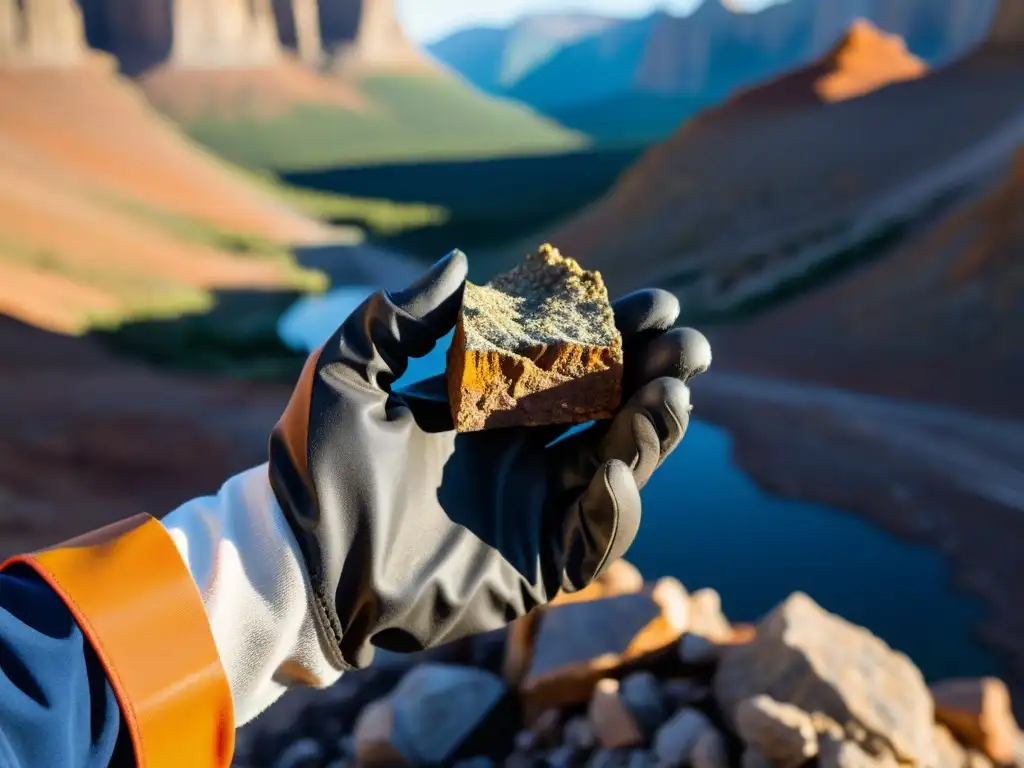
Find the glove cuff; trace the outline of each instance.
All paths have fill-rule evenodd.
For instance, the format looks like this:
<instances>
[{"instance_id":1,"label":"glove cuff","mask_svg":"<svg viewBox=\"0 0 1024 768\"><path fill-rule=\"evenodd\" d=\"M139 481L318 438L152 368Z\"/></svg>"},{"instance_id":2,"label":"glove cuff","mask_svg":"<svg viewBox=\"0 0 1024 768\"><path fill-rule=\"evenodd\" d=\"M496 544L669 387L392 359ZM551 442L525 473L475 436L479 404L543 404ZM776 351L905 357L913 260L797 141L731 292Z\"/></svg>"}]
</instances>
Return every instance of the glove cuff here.
<instances>
[{"instance_id":1,"label":"glove cuff","mask_svg":"<svg viewBox=\"0 0 1024 768\"><path fill-rule=\"evenodd\" d=\"M166 516L163 521L201 593L209 622L232 691L238 726L252 719L292 686L303 685L321 688L334 683L342 673L331 661L333 654L325 653L316 628L311 587L295 540L270 487L266 463L227 480L217 495L193 499Z\"/></svg>"}]
</instances>

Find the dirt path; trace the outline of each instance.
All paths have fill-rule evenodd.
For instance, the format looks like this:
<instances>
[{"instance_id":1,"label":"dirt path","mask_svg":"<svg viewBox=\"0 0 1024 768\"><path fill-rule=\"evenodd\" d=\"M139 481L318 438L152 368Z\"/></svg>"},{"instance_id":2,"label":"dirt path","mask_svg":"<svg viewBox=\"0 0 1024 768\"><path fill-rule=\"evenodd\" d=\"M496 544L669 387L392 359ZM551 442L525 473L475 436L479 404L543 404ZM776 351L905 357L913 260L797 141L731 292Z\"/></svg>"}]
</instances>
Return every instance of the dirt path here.
<instances>
[{"instance_id":1,"label":"dirt path","mask_svg":"<svg viewBox=\"0 0 1024 768\"><path fill-rule=\"evenodd\" d=\"M979 629L981 638L1007 659L1009 681L1019 695L1024 694L1024 503L1024 422L992 419L957 410L844 391L735 374L708 374L695 385L695 414L730 431L738 463L767 490L857 512L899 537L939 549L951 559L956 587L985 601L988 615Z\"/></svg>"}]
</instances>

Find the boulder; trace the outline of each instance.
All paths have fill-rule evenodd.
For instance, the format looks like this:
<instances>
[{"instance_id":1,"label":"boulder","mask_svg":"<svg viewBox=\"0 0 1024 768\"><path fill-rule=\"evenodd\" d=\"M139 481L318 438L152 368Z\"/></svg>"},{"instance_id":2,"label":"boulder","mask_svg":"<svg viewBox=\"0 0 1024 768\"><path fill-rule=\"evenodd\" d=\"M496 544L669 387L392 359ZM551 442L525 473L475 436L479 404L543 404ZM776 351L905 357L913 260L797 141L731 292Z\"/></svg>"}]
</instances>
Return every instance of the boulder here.
<instances>
[{"instance_id":1,"label":"boulder","mask_svg":"<svg viewBox=\"0 0 1024 768\"><path fill-rule=\"evenodd\" d=\"M732 638L732 628L722 609L721 598L716 589L704 588L693 593L689 598L690 613L689 622L687 630L688 634L699 636L713 643L728 643Z\"/></svg>"},{"instance_id":2,"label":"boulder","mask_svg":"<svg viewBox=\"0 0 1024 768\"><path fill-rule=\"evenodd\" d=\"M617 749L597 749L586 763L586 768L627 768L630 755L629 750Z\"/></svg>"},{"instance_id":3,"label":"boulder","mask_svg":"<svg viewBox=\"0 0 1024 768\"><path fill-rule=\"evenodd\" d=\"M689 765L695 748L701 737L710 730L714 730L714 726L705 714L693 709L686 709L678 712L658 730L653 741L653 753L659 765L665 768Z\"/></svg>"},{"instance_id":4,"label":"boulder","mask_svg":"<svg viewBox=\"0 0 1024 768\"><path fill-rule=\"evenodd\" d=\"M632 716L646 740L650 739L667 718L669 714L665 705L659 681L651 672L641 671L626 676L622 681L619 693L623 703Z\"/></svg>"},{"instance_id":5,"label":"boulder","mask_svg":"<svg viewBox=\"0 0 1024 768\"><path fill-rule=\"evenodd\" d=\"M861 727L867 740L885 742L902 761L934 765L933 702L921 673L911 661L865 629L856 626L828 612L803 593L794 593L760 622L754 641L724 650L714 680L715 694L725 714L735 722L736 707L745 699L764 693L779 702L791 704L807 712L820 712L846 727Z\"/></svg>"},{"instance_id":6,"label":"boulder","mask_svg":"<svg viewBox=\"0 0 1024 768\"><path fill-rule=\"evenodd\" d=\"M356 722L354 733L357 759L359 764L368 768L391 766L399 768L410 764L394 745L394 709L391 701L383 699L369 705L361 713Z\"/></svg>"},{"instance_id":7,"label":"boulder","mask_svg":"<svg viewBox=\"0 0 1024 768\"><path fill-rule=\"evenodd\" d=\"M610 750L634 747L644 744L644 735L639 725L623 698L619 682L613 679L601 679L596 686L588 706L588 720L602 748Z\"/></svg>"},{"instance_id":8,"label":"boulder","mask_svg":"<svg viewBox=\"0 0 1024 768\"><path fill-rule=\"evenodd\" d=\"M520 685L520 692L528 712L538 712L547 708L587 702L600 678L619 676L627 666L647 656L674 647L685 628L680 622L678 588L669 580L663 580L650 589L634 594L621 595L596 601L568 603L542 612L537 620L538 625L529 648L527 670Z\"/></svg>"},{"instance_id":9,"label":"boulder","mask_svg":"<svg viewBox=\"0 0 1024 768\"><path fill-rule=\"evenodd\" d=\"M796 768L817 754L818 740L810 715L795 706L779 702L762 693L740 702L735 711L735 722L738 734L748 746L754 748L780 768Z\"/></svg>"},{"instance_id":10,"label":"boulder","mask_svg":"<svg viewBox=\"0 0 1024 768\"><path fill-rule=\"evenodd\" d=\"M817 763L818 768L901 768L900 764L890 752L883 750L876 754L870 753L853 741L825 737L819 741L819 753ZM934 762L918 763L923 768L937 764Z\"/></svg>"},{"instance_id":11,"label":"boulder","mask_svg":"<svg viewBox=\"0 0 1024 768\"><path fill-rule=\"evenodd\" d=\"M968 759L965 749L945 726L935 725L935 732L936 758L937 759L936 768L965 768Z\"/></svg>"},{"instance_id":12,"label":"boulder","mask_svg":"<svg viewBox=\"0 0 1024 768\"><path fill-rule=\"evenodd\" d=\"M576 768L582 765L584 757L582 752L576 748L569 745L564 745L551 750L545 757L548 768Z\"/></svg>"},{"instance_id":13,"label":"boulder","mask_svg":"<svg viewBox=\"0 0 1024 768\"><path fill-rule=\"evenodd\" d=\"M997 764L1008 765L1014 763L1016 747L1021 733L1012 711L1009 692L1003 681L993 677L961 678L941 681L930 687L935 704L935 719L945 725L959 741L982 752Z\"/></svg>"},{"instance_id":14,"label":"boulder","mask_svg":"<svg viewBox=\"0 0 1024 768\"><path fill-rule=\"evenodd\" d=\"M730 764L724 737L718 730L710 729L704 732L697 740L692 750L691 759L692 768L729 768Z\"/></svg>"},{"instance_id":15,"label":"boulder","mask_svg":"<svg viewBox=\"0 0 1024 768\"><path fill-rule=\"evenodd\" d=\"M356 754L361 765L370 766L396 765L427 766L449 765L461 758L493 753L505 754L511 749L514 719L513 703L502 679L483 670L440 664L423 664L409 672L387 698L373 704L361 715L356 727Z\"/></svg>"},{"instance_id":16,"label":"boulder","mask_svg":"<svg viewBox=\"0 0 1024 768\"><path fill-rule=\"evenodd\" d=\"M323 752L321 747L314 739L304 738L294 742L277 756L273 764L274 768L319 768L323 763Z\"/></svg>"},{"instance_id":17,"label":"boulder","mask_svg":"<svg viewBox=\"0 0 1024 768\"><path fill-rule=\"evenodd\" d=\"M573 593L559 592L549 604L550 607L573 602L585 602L610 597L641 592L644 588L644 580L642 575L636 567L623 559L618 559L609 564L603 573L589 585L583 589Z\"/></svg>"},{"instance_id":18,"label":"boulder","mask_svg":"<svg viewBox=\"0 0 1024 768\"><path fill-rule=\"evenodd\" d=\"M595 730L586 716L576 716L567 721L563 730L563 739L564 743L581 751L588 752L594 749L597 744Z\"/></svg>"},{"instance_id":19,"label":"boulder","mask_svg":"<svg viewBox=\"0 0 1024 768\"><path fill-rule=\"evenodd\" d=\"M661 683L662 698L668 711L673 712L682 708L689 707L705 701L711 696L708 686L695 680L682 678L683 679L668 679Z\"/></svg>"}]
</instances>

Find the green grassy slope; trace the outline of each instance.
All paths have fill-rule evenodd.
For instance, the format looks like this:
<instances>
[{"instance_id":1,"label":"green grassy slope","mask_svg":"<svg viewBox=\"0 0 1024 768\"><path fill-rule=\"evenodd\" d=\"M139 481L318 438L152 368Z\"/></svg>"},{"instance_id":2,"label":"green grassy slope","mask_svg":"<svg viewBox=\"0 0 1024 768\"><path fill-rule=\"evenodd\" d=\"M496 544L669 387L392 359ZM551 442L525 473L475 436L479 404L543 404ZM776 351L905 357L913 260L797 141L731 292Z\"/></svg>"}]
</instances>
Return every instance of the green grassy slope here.
<instances>
[{"instance_id":1,"label":"green grassy slope","mask_svg":"<svg viewBox=\"0 0 1024 768\"><path fill-rule=\"evenodd\" d=\"M250 168L280 171L341 165L498 156L531 152L562 151L586 144L586 138L536 114L521 105L487 96L458 80L445 75L424 76L381 76L364 79L360 85L373 107L361 113L325 105L301 104L285 115L268 119L205 117L189 121L183 126L193 138L227 159Z\"/></svg>"}]
</instances>

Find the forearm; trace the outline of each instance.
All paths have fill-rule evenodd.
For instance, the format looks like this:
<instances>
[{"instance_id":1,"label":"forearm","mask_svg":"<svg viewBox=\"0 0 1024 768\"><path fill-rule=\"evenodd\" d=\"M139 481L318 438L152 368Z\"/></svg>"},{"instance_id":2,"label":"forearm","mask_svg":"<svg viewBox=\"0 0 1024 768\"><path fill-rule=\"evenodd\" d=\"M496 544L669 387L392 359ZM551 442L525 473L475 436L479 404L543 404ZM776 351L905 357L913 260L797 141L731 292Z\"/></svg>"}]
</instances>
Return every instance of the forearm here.
<instances>
[{"instance_id":1,"label":"forearm","mask_svg":"<svg viewBox=\"0 0 1024 768\"><path fill-rule=\"evenodd\" d=\"M25 566L15 566L0 574L0 765L18 768L37 766L65 766L69 768L99 768L134 765L130 739L123 724L117 698L96 655L63 601L36 572Z\"/></svg>"},{"instance_id":2,"label":"forearm","mask_svg":"<svg viewBox=\"0 0 1024 768\"><path fill-rule=\"evenodd\" d=\"M323 654L312 617L310 589L296 543L280 511L269 484L266 464L229 479L215 496L197 498L179 507L162 521L197 584L232 693L237 727L250 721L292 686L327 687L341 675Z\"/></svg>"},{"instance_id":3,"label":"forearm","mask_svg":"<svg viewBox=\"0 0 1024 768\"><path fill-rule=\"evenodd\" d=\"M33 765L101 766L131 764L160 768L186 764L216 768L231 763L234 729L257 715L292 685L327 686L341 674L325 661L310 613L310 590L295 542L275 502L265 464L228 480L218 494L189 501L159 522L142 514L40 552L14 557L0 567L0 764L17 767Z\"/></svg>"}]
</instances>

